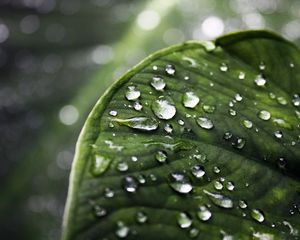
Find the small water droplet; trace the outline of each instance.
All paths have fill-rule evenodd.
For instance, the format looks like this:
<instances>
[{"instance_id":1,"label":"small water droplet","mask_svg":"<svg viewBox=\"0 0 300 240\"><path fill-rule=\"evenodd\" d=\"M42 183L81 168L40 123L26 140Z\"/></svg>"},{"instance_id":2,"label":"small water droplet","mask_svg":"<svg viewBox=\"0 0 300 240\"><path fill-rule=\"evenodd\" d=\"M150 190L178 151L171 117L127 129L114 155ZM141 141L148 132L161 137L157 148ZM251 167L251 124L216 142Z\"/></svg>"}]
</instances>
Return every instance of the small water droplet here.
<instances>
[{"instance_id":1,"label":"small water droplet","mask_svg":"<svg viewBox=\"0 0 300 240\"><path fill-rule=\"evenodd\" d=\"M200 100L198 96L193 92L189 91L191 92L188 92L184 93L182 100L183 104L186 108L195 108L199 102Z\"/></svg>"},{"instance_id":2,"label":"small water droplet","mask_svg":"<svg viewBox=\"0 0 300 240\"><path fill-rule=\"evenodd\" d=\"M172 119L175 115L176 113L176 109L174 104L170 100L162 98L163 99L159 99L153 102L152 107L152 109L154 113L158 118L166 120Z\"/></svg>"},{"instance_id":3,"label":"small water droplet","mask_svg":"<svg viewBox=\"0 0 300 240\"><path fill-rule=\"evenodd\" d=\"M275 99L276 97L276 95L274 93L270 92L269 95L270 100L271 99Z\"/></svg>"},{"instance_id":4,"label":"small water droplet","mask_svg":"<svg viewBox=\"0 0 300 240\"><path fill-rule=\"evenodd\" d=\"M189 232L189 236L190 238L194 238L198 236L199 234L199 230L196 228L192 228Z\"/></svg>"},{"instance_id":5,"label":"small water droplet","mask_svg":"<svg viewBox=\"0 0 300 240\"><path fill-rule=\"evenodd\" d=\"M284 128L291 130L293 129L293 126L289 123L283 119L275 118L271 121L275 124L273 125Z\"/></svg>"},{"instance_id":6,"label":"small water droplet","mask_svg":"<svg viewBox=\"0 0 300 240\"><path fill-rule=\"evenodd\" d=\"M138 213L137 211L136 218L138 223L145 223L146 222L148 218L146 214L143 212L139 211Z\"/></svg>"},{"instance_id":7,"label":"small water droplet","mask_svg":"<svg viewBox=\"0 0 300 240\"><path fill-rule=\"evenodd\" d=\"M261 74L259 76L258 74L254 81L256 85L261 87L266 86L264 85L268 82L267 81Z\"/></svg>"},{"instance_id":8,"label":"small water droplet","mask_svg":"<svg viewBox=\"0 0 300 240\"><path fill-rule=\"evenodd\" d=\"M130 193L133 193L137 191L138 187L138 183L137 183L135 178L130 176L126 176L123 180L123 186L126 191Z\"/></svg>"},{"instance_id":9,"label":"small water droplet","mask_svg":"<svg viewBox=\"0 0 300 240\"><path fill-rule=\"evenodd\" d=\"M151 85L154 89L158 91L162 91L165 88L166 84L162 77L158 76L155 76L152 78Z\"/></svg>"},{"instance_id":10,"label":"small water droplet","mask_svg":"<svg viewBox=\"0 0 300 240\"><path fill-rule=\"evenodd\" d=\"M226 183L226 186L227 190L232 191L234 190L235 186L233 182L231 181L230 181Z\"/></svg>"},{"instance_id":11,"label":"small water droplet","mask_svg":"<svg viewBox=\"0 0 300 240\"><path fill-rule=\"evenodd\" d=\"M207 221L212 217L212 213L209 211L207 207L203 206L199 206L199 210L197 211L197 215L200 220L203 221Z\"/></svg>"},{"instance_id":12,"label":"small water droplet","mask_svg":"<svg viewBox=\"0 0 300 240\"><path fill-rule=\"evenodd\" d=\"M245 79L245 73L244 72L240 72L238 78L242 80L243 79Z\"/></svg>"},{"instance_id":13,"label":"small water droplet","mask_svg":"<svg viewBox=\"0 0 300 240\"><path fill-rule=\"evenodd\" d=\"M136 111L141 111L143 107L140 102L136 101L137 102L134 102L133 106Z\"/></svg>"},{"instance_id":14,"label":"small water droplet","mask_svg":"<svg viewBox=\"0 0 300 240\"><path fill-rule=\"evenodd\" d=\"M186 214L188 213L181 212L177 214L177 221L178 225L182 228L188 228L190 227L192 223L192 219Z\"/></svg>"},{"instance_id":15,"label":"small water droplet","mask_svg":"<svg viewBox=\"0 0 300 240\"><path fill-rule=\"evenodd\" d=\"M284 97L277 97L277 102L282 105L287 105L288 102L287 101Z\"/></svg>"},{"instance_id":16,"label":"small water droplet","mask_svg":"<svg viewBox=\"0 0 300 240\"><path fill-rule=\"evenodd\" d=\"M220 68L221 71L224 72L228 71L228 67L225 63L221 63Z\"/></svg>"},{"instance_id":17,"label":"small water droplet","mask_svg":"<svg viewBox=\"0 0 300 240\"><path fill-rule=\"evenodd\" d=\"M206 129L208 130L213 128L214 127L213 122L209 119L205 117L200 117L197 119L197 123L201 128Z\"/></svg>"},{"instance_id":18,"label":"small water droplet","mask_svg":"<svg viewBox=\"0 0 300 240\"><path fill-rule=\"evenodd\" d=\"M168 133L172 133L173 132L173 128L171 124L166 124L164 128L164 130Z\"/></svg>"},{"instance_id":19,"label":"small water droplet","mask_svg":"<svg viewBox=\"0 0 300 240\"><path fill-rule=\"evenodd\" d=\"M130 230L123 222L119 221L117 224L117 229L115 233L117 237L122 238L126 238L128 235Z\"/></svg>"},{"instance_id":20,"label":"small water droplet","mask_svg":"<svg viewBox=\"0 0 300 240\"><path fill-rule=\"evenodd\" d=\"M230 198L225 196L218 193L212 193L206 190L203 190L206 195L208 195L208 196L214 204L220 207L225 208L233 208L233 202Z\"/></svg>"},{"instance_id":21,"label":"small water droplet","mask_svg":"<svg viewBox=\"0 0 300 240\"><path fill-rule=\"evenodd\" d=\"M166 73L169 75L174 75L176 70L175 71L175 67L173 65L169 64L167 64L165 68Z\"/></svg>"},{"instance_id":22,"label":"small water droplet","mask_svg":"<svg viewBox=\"0 0 300 240\"><path fill-rule=\"evenodd\" d=\"M190 179L181 172L174 172L170 174L170 186L176 191L184 194L189 193L192 189L193 188L190 182Z\"/></svg>"},{"instance_id":23,"label":"small water droplet","mask_svg":"<svg viewBox=\"0 0 300 240\"><path fill-rule=\"evenodd\" d=\"M274 136L278 139L280 139L284 136L283 135L282 131L278 130L274 132Z\"/></svg>"},{"instance_id":24,"label":"small water droplet","mask_svg":"<svg viewBox=\"0 0 300 240\"><path fill-rule=\"evenodd\" d=\"M134 163L135 162L139 160L138 159L136 156L132 156L131 159Z\"/></svg>"},{"instance_id":25,"label":"small water droplet","mask_svg":"<svg viewBox=\"0 0 300 240\"><path fill-rule=\"evenodd\" d=\"M236 116L237 113L234 109L230 108L229 110L229 114L232 116Z\"/></svg>"},{"instance_id":26,"label":"small water droplet","mask_svg":"<svg viewBox=\"0 0 300 240\"><path fill-rule=\"evenodd\" d=\"M119 123L120 125L124 125L134 129L142 130L147 131L152 131L157 129L158 127L158 122L157 120L153 118L143 117L132 117L134 118L122 119L112 119L115 121Z\"/></svg>"},{"instance_id":27,"label":"small water droplet","mask_svg":"<svg viewBox=\"0 0 300 240\"><path fill-rule=\"evenodd\" d=\"M253 127L253 123L249 120L245 119L246 120L242 120L242 125L247 128L250 129Z\"/></svg>"},{"instance_id":28,"label":"small water droplet","mask_svg":"<svg viewBox=\"0 0 300 240\"><path fill-rule=\"evenodd\" d=\"M158 162L162 163L166 162L167 158L167 153L164 151L158 151L155 156L155 157Z\"/></svg>"},{"instance_id":29,"label":"small water droplet","mask_svg":"<svg viewBox=\"0 0 300 240\"><path fill-rule=\"evenodd\" d=\"M251 217L255 220L259 222L263 222L265 218L263 212L261 210L257 209L252 209L251 213Z\"/></svg>"},{"instance_id":30,"label":"small water droplet","mask_svg":"<svg viewBox=\"0 0 300 240\"><path fill-rule=\"evenodd\" d=\"M290 62L289 66L292 68L294 68L294 66L295 66L293 62Z\"/></svg>"},{"instance_id":31,"label":"small water droplet","mask_svg":"<svg viewBox=\"0 0 300 240\"><path fill-rule=\"evenodd\" d=\"M137 179L140 184L145 184L146 182L145 176L142 174L141 174L137 176Z\"/></svg>"},{"instance_id":32,"label":"small water droplet","mask_svg":"<svg viewBox=\"0 0 300 240\"><path fill-rule=\"evenodd\" d=\"M226 140L230 140L228 139L232 138L233 134L230 132L225 132L223 136L223 138Z\"/></svg>"},{"instance_id":33,"label":"small water droplet","mask_svg":"<svg viewBox=\"0 0 300 240\"><path fill-rule=\"evenodd\" d=\"M91 173L95 176L98 176L104 173L108 168L111 162L111 159L109 157L102 155L97 154L95 155L94 155L91 169Z\"/></svg>"},{"instance_id":34,"label":"small water droplet","mask_svg":"<svg viewBox=\"0 0 300 240\"><path fill-rule=\"evenodd\" d=\"M213 113L215 110L215 106L209 105L203 105L202 108L204 112L209 113Z\"/></svg>"},{"instance_id":35,"label":"small water droplet","mask_svg":"<svg viewBox=\"0 0 300 240\"><path fill-rule=\"evenodd\" d=\"M300 105L300 96L298 94L294 94L292 100L292 102L295 107L299 107Z\"/></svg>"},{"instance_id":36,"label":"small water droplet","mask_svg":"<svg viewBox=\"0 0 300 240\"><path fill-rule=\"evenodd\" d=\"M203 166L199 164L197 164L193 166L192 165L191 170L192 174L197 178L200 178L204 176L205 175L205 171Z\"/></svg>"},{"instance_id":37,"label":"small water droplet","mask_svg":"<svg viewBox=\"0 0 300 240\"><path fill-rule=\"evenodd\" d=\"M94 211L96 216L98 217L102 217L106 215L107 213L106 209L105 209L102 207L97 205L95 206L94 207Z\"/></svg>"},{"instance_id":38,"label":"small water droplet","mask_svg":"<svg viewBox=\"0 0 300 240\"><path fill-rule=\"evenodd\" d=\"M284 169L286 167L287 163L286 159L283 157L279 157L278 160L278 167L282 169Z\"/></svg>"},{"instance_id":39,"label":"small water droplet","mask_svg":"<svg viewBox=\"0 0 300 240\"><path fill-rule=\"evenodd\" d=\"M264 62L260 62L259 67L260 70L265 70L266 67Z\"/></svg>"},{"instance_id":40,"label":"small water droplet","mask_svg":"<svg viewBox=\"0 0 300 240\"><path fill-rule=\"evenodd\" d=\"M134 86L128 86L128 88L125 94L126 99L130 101L131 101L135 100L139 98L141 94L140 91L136 90L136 87Z\"/></svg>"},{"instance_id":41,"label":"small water droplet","mask_svg":"<svg viewBox=\"0 0 300 240\"><path fill-rule=\"evenodd\" d=\"M235 137L233 143L232 141L232 146L237 149L241 149L245 146L246 140L243 138L239 137Z\"/></svg>"},{"instance_id":42,"label":"small water droplet","mask_svg":"<svg viewBox=\"0 0 300 240\"><path fill-rule=\"evenodd\" d=\"M180 119L177 121L180 126L182 126L186 123L181 119Z\"/></svg>"},{"instance_id":43,"label":"small water droplet","mask_svg":"<svg viewBox=\"0 0 300 240\"><path fill-rule=\"evenodd\" d=\"M217 174L221 172L219 171L221 171L219 167L215 166L213 168L213 172Z\"/></svg>"},{"instance_id":44,"label":"small water droplet","mask_svg":"<svg viewBox=\"0 0 300 240\"><path fill-rule=\"evenodd\" d=\"M125 162L119 162L117 166L117 169L122 172L124 172L128 170L128 164Z\"/></svg>"},{"instance_id":45,"label":"small water droplet","mask_svg":"<svg viewBox=\"0 0 300 240\"><path fill-rule=\"evenodd\" d=\"M117 116L118 113L116 112L118 111L112 110L109 112L109 115L113 116Z\"/></svg>"},{"instance_id":46,"label":"small water droplet","mask_svg":"<svg viewBox=\"0 0 300 240\"><path fill-rule=\"evenodd\" d=\"M248 206L246 201L244 200L240 200L239 203L239 207L242 209L248 208L246 207Z\"/></svg>"},{"instance_id":47,"label":"small water droplet","mask_svg":"<svg viewBox=\"0 0 300 240\"><path fill-rule=\"evenodd\" d=\"M238 93L236 93L235 96L235 100L239 102L242 101L243 97Z\"/></svg>"},{"instance_id":48,"label":"small water droplet","mask_svg":"<svg viewBox=\"0 0 300 240\"><path fill-rule=\"evenodd\" d=\"M105 188L104 190L104 194L106 198L110 198L114 197L114 193L113 190L112 190L109 188Z\"/></svg>"},{"instance_id":49,"label":"small water droplet","mask_svg":"<svg viewBox=\"0 0 300 240\"><path fill-rule=\"evenodd\" d=\"M217 181L215 181L214 184L214 188L217 190L222 190L223 188L223 184L221 182Z\"/></svg>"},{"instance_id":50,"label":"small water droplet","mask_svg":"<svg viewBox=\"0 0 300 240\"><path fill-rule=\"evenodd\" d=\"M271 117L271 113L265 110L261 110L260 112L259 110L258 116L259 118L266 121L270 119Z\"/></svg>"}]
</instances>

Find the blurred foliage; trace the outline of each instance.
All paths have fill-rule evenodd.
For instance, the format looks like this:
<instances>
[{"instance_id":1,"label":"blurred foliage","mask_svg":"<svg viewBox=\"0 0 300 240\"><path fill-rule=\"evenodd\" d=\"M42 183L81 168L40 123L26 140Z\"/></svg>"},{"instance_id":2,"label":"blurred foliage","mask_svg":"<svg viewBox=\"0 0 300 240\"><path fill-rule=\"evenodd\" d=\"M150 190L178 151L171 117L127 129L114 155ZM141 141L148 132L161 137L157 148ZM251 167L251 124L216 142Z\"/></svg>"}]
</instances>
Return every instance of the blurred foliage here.
<instances>
[{"instance_id":1,"label":"blurred foliage","mask_svg":"<svg viewBox=\"0 0 300 240\"><path fill-rule=\"evenodd\" d=\"M59 239L61 222L68 182L68 177L76 140L84 120L95 102L111 82L150 53L166 46L189 39L204 39L213 38L223 33L248 28L268 28L281 34L300 45L300 2L296 0L231 0L227 1L209 0L126 1L108 0L0 0L0 132L1 136L0 153L1 158L0 177L2 188L0 203L1 236L5 239Z\"/></svg>"}]
</instances>

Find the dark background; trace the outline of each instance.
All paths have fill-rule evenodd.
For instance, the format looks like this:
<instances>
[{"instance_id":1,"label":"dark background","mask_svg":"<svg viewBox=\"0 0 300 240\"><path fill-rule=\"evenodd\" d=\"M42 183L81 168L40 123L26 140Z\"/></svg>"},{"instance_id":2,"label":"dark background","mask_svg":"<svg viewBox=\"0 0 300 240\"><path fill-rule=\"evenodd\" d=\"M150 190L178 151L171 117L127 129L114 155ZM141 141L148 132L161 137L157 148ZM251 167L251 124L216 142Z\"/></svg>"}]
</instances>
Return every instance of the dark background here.
<instances>
[{"instance_id":1,"label":"dark background","mask_svg":"<svg viewBox=\"0 0 300 240\"><path fill-rule=\"evenodd\" d=\"M96 101L111 83L129 68L154 51L173 44L192 39L212 39L223 33L244 29L271 29L300 45L300 0L230 0L226 1L212 0L156 0L152 1L104 0L0 0L0 162L0 239L59 239L70 170L76 141L81 127L87 115Z\"/></svg>"}]
</instances>

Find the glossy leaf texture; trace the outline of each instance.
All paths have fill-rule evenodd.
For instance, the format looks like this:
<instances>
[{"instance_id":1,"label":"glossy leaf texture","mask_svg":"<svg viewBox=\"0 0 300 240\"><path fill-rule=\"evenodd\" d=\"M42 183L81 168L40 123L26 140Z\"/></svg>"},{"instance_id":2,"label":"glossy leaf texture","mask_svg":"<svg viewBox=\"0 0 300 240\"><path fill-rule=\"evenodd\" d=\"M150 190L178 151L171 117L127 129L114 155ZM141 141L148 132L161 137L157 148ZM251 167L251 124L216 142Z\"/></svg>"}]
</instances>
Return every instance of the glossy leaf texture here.
<instances>
[{"instance_id":1,"label":"glossy leaf texture","mask_svg":"<svg viewBox=\"0 0 300 240\"><path fill-rule=\"evenodd\" d=\"M157 52L129 71L100 98L85 123L78 142L70 180L70 186L64 221L63 239L211 239L299 239L300 223L300 186L299 182L300 162L299 136L300 132L300 51L293 44L272 33L261 31L249 31L227 35L211 42L188 42Z\"/></svg>"}]
</instances>

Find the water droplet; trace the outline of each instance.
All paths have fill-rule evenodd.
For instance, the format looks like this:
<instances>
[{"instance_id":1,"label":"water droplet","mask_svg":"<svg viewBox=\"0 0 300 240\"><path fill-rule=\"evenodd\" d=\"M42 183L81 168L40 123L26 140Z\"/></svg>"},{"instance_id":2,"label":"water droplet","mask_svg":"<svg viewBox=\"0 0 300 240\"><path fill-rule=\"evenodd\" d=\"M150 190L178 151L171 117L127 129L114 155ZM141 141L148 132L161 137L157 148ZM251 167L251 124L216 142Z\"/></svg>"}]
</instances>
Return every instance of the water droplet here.
<instances>
[{"instance_id":1,"label":"water droplet","mask_svg":"<svg viewBox=\"0 0 300 240\"><path fill-rule=\"evenodd\" d=\"M239 137L235 137L233 143L232 141L232 146L237 149L242 149L244 147L246 142L245 139Z\"/></svg>"},{"instance_id":2,"label":"water droplet","mask_svg":"<svg viewBox=\"0 0 300 240\"><path fill-rule=\"evenodd\" d=\"M242 125L247 128L250 129L253 127L253 123L249 120L246 120L246 119L242 121Z\"/></svg>"},{"instance_id":3,"label":"water droplet","mask_svg":"<svg viewBox=\"0 0 300 240\"><path fill-rule=\"evenodd\" d=\"M133 106L136 111L141 111L143 107L140 102L136 101L137 102L134 102Z\"/></svg>"},{"instance_id":4,"label":"water droplet","mask_svg":"<svg viewBox=\"0 0 300 240\"><path fill-rule=\"evenodd\" d=\"M106 156L97 154L95 156L94 154L92 165L91 172L94 176L98 176L104 173L108 168L111 162L111 159Z\"/></svg>"},{"instance_id":5,"label":"water droplet","mask_svg":"<svg viewBox=\"0 0 300 240\"><path fill-rule=\"evenodd\" d=\"M139 98L141 93L139 92L141 91L136 90L136 87L134 86L128 86L128 90L126 91L125 96L127 100L131 101L135 100Z\"/></svg>"},{"instance_id":6,"label":"water droplet","mask_svg":"<svg viewBox=\"0 0 300 240\"><path fill-rule=\"evenodd\" d=\"M209 105L203 105L202 108L204 112L209 113L213 113L215 110L215 106Z\"/></svg>"},{"instance_id":7,"label":"water droplet","mask_svg":"<svg viewBox=\"0 0 300 240\"><path fill-rule=\"evenodd\" d=\"M175 73L175 67L173 65L169 64L167 64L165 68L166 73L170 75L174 75Z\"/></svg>"},{"instance_id":8,"label":"water droplet","mask_svg":"<svg viewBox=\"0 0 300 240\"><path fill-rule=\"evenodd\" d=\"M269 112L265 110L261 110L260 112L259 110L258 116L259 118L266 121L270 119L271 117L271 116L270 112Z\"/></svg>"},{"instance_id":9,"label":"water droplet","mask_svg":"<svg viewBox=\"0 0 300 240\"><path fill-rule=\"evenodd\" d=\"M233 136L231 132L225 132L223 136L223 138L226 140L230 140L228 139L232 138L232 136Z\"/></svg>"},{"instance_id":10,"label":"water droplet","mask_svg":"<svg viewBox=\"0 0 300 240\"><path fill-rule=\"evenodd\" d=\"M286 167L287 163L286 159L283 157L279 157L278 160L278 167L282 169L284 169Z\"/></svg>"},{"instance_id":11,"label":"water droplet","mask_svg":"<svg viewBox=\"0 0 300 240\"><path fill-rule=\"evenodd\" d=\"M226 183L226 186L227 190L232 191L234 190L235 186L233 182L231 181L230 181Z\"/></svg>"},{"instance_id":12,"label":"water droplet","mask_svg":"<svg viewBox=\"0 0 300 240\"><path fill-rule=\"evenodd\" d=\"M255 220L259 222L263 222L265 218L263 212L261 210L257 209L252 209L251 213L251 217Z\"/></svg>"},{"instance_id":13,"label":"water droplet","mask_svg":"<svg viewBox=\"0 0 300 240\"><path fill-rule=\"evenodd\" d=\"M173 128L171 124L166 124L164 128L164 130L168 133L172 133L173 132Z\"/></svg>"},{"instance_id":14,"label":"water droplet","mask_svg":"<svg viewBox=\"0 0 300 240\"><path fill-rule=\"evenodd\" d=\"M154 89L158 91L162 91L165 88L166 84L163 79L163 78L159 76L155 76L152 78L151 85Z\"/></svg>"},{"instance_id":15,"label":"water droplet","mask_svg":"<svg viewBox=\"0 0 300 240\"><path fill-rule=\"evenodd\" d=\"M229 114L232 116L236 116L236 114L237 114L235 110L230 108L229 110Z\"/></svg>"},{"instance_id":16,"label":"water droplet","mask_svg":"<svg viewBox=\"0 0 300 240\"><path fill-rule=\"evenodd\" d=\"M292 100L293 105L296 107L300 106L300 96L298 94L294 94Z\"/></svg>"},{"instance_id":17,"label":"water droplet","mask_svg":"<svg viewBox=\"0 0 300 240\"><path fill-rule=\"evenodd\" d=\"M260 70L265 70L266 67L264 62L260 62L259 67Z\"/></svg>"},{"instance_id":18,"label":"water droplet","mask_svg":"<svg viewBox=\"0 0 300 240\"><path fill-rule=\"evenodd\" d=\"M105 197L110 198L114 197L114 193L113 190L109 189L111 188L106 188L105 187L104 192Z\"/></svg>"},{"instance_id":19,"label":"water droplet","mask_svg":"<svg viewBox=\"0 0 300 240\"><path fill-rule=\"evenodd\" d=\"M292 130L293 128L293 126L289 123L283 119L275 118L271 121L274 123L275 127L276 126Z\"/></svg>"},{"instance_id":20,"label":"water droplet","mask_svg":"<svg viewBox=\"0 0 300 240\"><path fill-rule=\"evenodd\" d=\"M276 95L274 93L270 92L269 95L270 99L275 99L276 97Z\"/></svg>"},{"instance_id":21,"label":"water droplet","mask_svg":"<svg viewBox=\"0 0 300 240\"><path fill-rule=\"evenodd\" d=\"M184 93L182 100L183 104L186 108L195 108L199 102L200 100L198 96L193 92L189 91L191 92L188 92Z\"/></svg>"},{"instance_id":22,"label":"water droplet","mask_svg":"<svg viewBox=\"0 0 300 240\"><path fill-rule=\"evenodd\" d=\"M154 71L158 70L158 68L155 64L152 68Z\"/></svg>"},{"instance_id":23,"label":"water droplet","mask_svg":"<svg viewBox=\"0 0 300 240\"><path fill-rule=\"evenodd\" d=\"M198 236L199 234L199 230L196 228L192 228L189 232L189 237L194 238Z\"/></svg>"},{"instance_id":24,"label":"water droplet","mask_svg":"<svg viewBox=\"0 0 300 240\"><path fill-rule=\"evenodd\" d=\"M245 79L245 73L244 72L240 72L238 78L242 80L243 79Z\"/></svg>"},{"instance_id":25,"label":"water droplet","mask_svg":"<svg viewBox=\"0 0 300 240\"><path fill-rule=\"evenodd\" d=\"M167 153L164 151L158 151L155 156L155 157L158 162L162 163L166 162L167 158Z\"/></svg>"},{"instance_id":26,"label":"water droplet","mask_svg":"<svg viewBox=\"0 0 300 240\"><path fill-rule=\"evenodd\" d=\"M107 213L106 209L105 209L102 207L97 205L95 206L94 207L94 211L96 216L98 217L102 217L106 215Z\"/></svg>"},{"instance_id":27,"label":"water droplet","mask_svg":"<svg viewBox=\"0 0 300 240\"><path fill-rule=\"evenodd\" d=\"M219 167L215 166L213 168L213 172L217 174L221 172L219 171L221 171Z\"/></svg>"},{"instance_id":28,"label":"water droplet","mask_svg":"<svg viewBox=\"0 0 300 240\"><path fill-rule=\"evenodd\" d=\"M248 208L246 207L248 206L246 201L244 200L240 200L239 203L239 207L242 209Z\"/></svg>"},{"instance_id":29,"label":"water droplet","mask_svg":"<svg viewBox=\"0 0 300 240\"><path fill-rule=\"evenodd\" d=\"M138 159L136 156L132 156L131 159L134 163L135 162L139 160Z\"/></svg>"},{"instance_id":30,"label":"water droplet","mask_svg":"<svg viewBox=\"0 0 300 240\"><path fill-rule=\"evenodd\" d=\"M198 125L202 128L204 129L208 129L208 130L213 128L214 126L211 120L205 117L199 117L197 120Z\"/></svg>"},{"instance_id":31,"label":"water droplet","mask_svg":"<svg viewBox=\"0 0 300 240\"><path fill-rule=\"evenodd\" d=\"M138 187L138 183L137 183L135 178L130 176L126 176L123 180L123 186L126 191L130 193L133 193L137 191Z\"/></svg>"},{"instance_id":32,"label":"water droplet","mask_svg":"<svg viewBox=\"0 0 300 240\"><path fill-rule=\"evenodd\" d=\"M180 126L182 126L186 123L181 119L180 119L177 121Z\"/></svg>"},{"instance_id":33,"label":"water droplet","mask_svg":"<svg viewBox=\"0 0 300 240\"><path fill-rule=\"evenodd\" d=\"M145 176L142 174L141 174L137 176L137 179L140 184L145 184L146 182Z\"/></svg>"},{"instance_id":34,"label":"water droplet","mask_svg":"<svg viewBox=\"0 0 300 240\"><path fill-rule=\"evenodd\" d=\"M205 171L203 166L199 164L195 164L197 165L192 166L191 171L192 173L196 178L200 178L204 176L205 175Z\"/></svg>"},{"instance_id":35,"label":"water droplet","mask_svg":"<svg viewBox=\"0 0 300 240\"><path fill-rule=\"evenodd\" d=\"M113 116L117 116L118 113L116 112L118 111L112 110L109 112L109 115Z\"/></svg>"},{"instance_id":36,"label":"water droplet","mask_svg":"<svg viewBox=\"0 0 300 240\"><path fill-rule=\"evenodd\" d=\"M278 130L274 132L274 136L279 139L280 139L284 136L283 135L282 131Z\"/></svg>"},{"instance_id":37,"label":"water droplet","mask_svg":"<svg viewBox=\"0 0 300 240\"><path fill-rule=\"evenodd\" d=\"M137 211L136 218L138 223L145 223L146 222L148 218L146 214L143 212L139 211L138 213Z\"/></svg>"},{"instance_id":38,"label":"water droplet","mask_svg":"<svg viewBox=\"0 0 300 240\"><path fill-rule=\"evenodd\" d=\"M233 202L230 198L225 196L218 193L212 193L206 190L203 190L206 195L208 195L208 196L214 204L220 207L225 208L233 208Z\"/></svg>"},{"instance_id":39,"label":"water droplet","mask_svg":"<svg viewBox=\"0 0 300 240\"><path fill-rule=\"evenodd\" d=\"M115 233L117 237L122 238L126 238L128 236L129 232L130 229L122 222L120 220L117 224L117 229Z\"/></svg>"},{"instance_id":40,"label":"water droplet","mask_svg":"<svg viewBox=\"0 0 300 240\"><path fill-rule=\"evenodd\" d=\"M119 162L117 166L117 169L122 172L124 172L128 170L128 164L125 162Z\"/></svg>"},{"instance_id":41,"label":"water droplet","mask_svg":"<svg viewBox=\"0 0 300 240\"><path fill-rule=\"evenodd\" d=\"M228 71L228 67L225 63L221 63L220 68L221 71L224 72Z\"/></svg>"},{"instance_id":42,"label":"water droplet","mask_svg":"<svg viewBox=\"0 0 300 240\"><path fill-rule=\"evenodd\" d=\"M288 65L292 68L294 68L294 66L295 66L293 62L292 62Z\"/></svg>"},{"instance_id":43,"label":"water droplet","mask_svg":"<svg viewBox=\"0 0 300 240\"><path fill-rule=\"evenodd\" d=\"M277 102L282 105L287 105L288 102L287 101L284 97L277 97Z\"/></svg>"},{"instance_id":44,"label":"water droplet","mask_svg":"<svg viewBox=\"0 0 300 240\"><path fill-rule=\"evenodd\" d=\"M214 188L217 190L222 190L223 188L223 184L221 182L217 181L215 181L214 184Z\"/></svg>"},{"instance_id":45,"label":"water droplet","mask_svg":"<svg viewBox=\"0 0 300 240\"><path fill-rule=\"evenodd\" d=\"M181 212L177 214L177 221L178 225L182 228L188 228L190 227L192 223L192 219L185 213L183 212Z\"/></svg>"},{"instance_id":46,"label":"water droplet","mask_svg":"<svg viewBox=\"0 0 300 240\"><path fill-rule=\"evenodd\" d=\"M158 118L166 120L172 119L175 115L176 113L176 109L173 103L167 99L159 99L155 101L154 101L152 105L152 109L154 113Z\"/></svg>"},{"instance_id":47,"label":"water droplet","mask_svg":"<svg viewBox=\"0 0 300 240\"><path fill-rule=\"evenodd\" d=\"M190 182L190 179L181 172L174 172L170 174L170 186L176 191L184 194L189 193L192 189L193 188Z\"/></svg>"},{"instance_id":48,"label":"water droplet","mask_svg":"<svg viewBox=\"0 0 300 240\"><path fill-rule=\"evenodd\" d=\"M267 81L261 74L259 76L258 74L254 81L256 85L261 87L266 86L264 85L268 82Z\"/></svg>"},{"instance_id":49,"label":"water droplet","mask_svg":"<svg viewBox=\"0 0 300 240\"><path fill-rule=\"evenodd\" d=\"M152 131L157 129L158 127L158 122L157 120L153 118L143 117L132 117L134 118L122 119L112 119L115 121L119 123L120 125L124 125L134 129L142 130L147 131Z\"/></svg>"},{"instance_id":50,"label":"water droplet","mask_svg":"<svg viewBox=\"0 0 300 240\"><path fill-rule=\"evenodd\" d=\"M235 96L235 100L239 102L242 101L243 97L238 93L236 93Z\"/></svg>"},{"instance_id":51,"label":"water droplet","mask_svg":"<svg viewBox=\"0 0 300 240\"><path fill-rule=\"evenodd\" d=\"M212 217L212 213L209 211L207 207L203 206L199 206L199 210L197 211L197 215L200 220L203 221L207 221Z\"/></svg>"}]
</instances>

